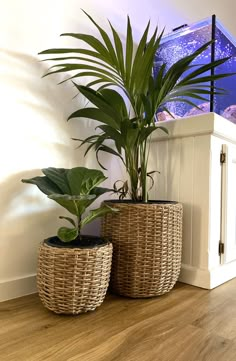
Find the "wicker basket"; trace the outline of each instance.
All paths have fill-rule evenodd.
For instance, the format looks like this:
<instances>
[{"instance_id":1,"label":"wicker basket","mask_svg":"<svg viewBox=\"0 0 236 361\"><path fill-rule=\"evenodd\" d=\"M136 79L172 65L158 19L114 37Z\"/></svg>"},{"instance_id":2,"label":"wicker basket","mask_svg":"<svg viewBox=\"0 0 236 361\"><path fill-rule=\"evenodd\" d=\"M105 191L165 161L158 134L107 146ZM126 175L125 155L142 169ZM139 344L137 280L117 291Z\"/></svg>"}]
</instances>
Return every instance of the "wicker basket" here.
<instances>
[{"instance_id":1,"label":"wicker basket","mask_svg":"<svg viewBox=\"0 0 236 361\"><path fill-rule=\"evenodd\" d=\"M78 314L84 312L91 311L100 306L103 301L106 294L109 282L112 256L112 244L108 243L92 248L63 248L53 247L42 241L39 249L38 266L37 284L39 296L44 306L55 313L72 314Z\"/></svg>"},{"instance_id":2,"label":"wicker basket","mask_svg":"<svg viewBox=\"0 0 236 361\"><path fill-rule=\"evenodd\" d=\"M121 295L137 298L142 298L156 296L164 294L170 291L175 284L179 276L181 265L182 237L182 215L183 213L182 204L174 202L160 203L155 202L151 203L111 202L107 201L106 204L118 208L121 212L114 214L107 214L102 221L102 237L111 239L113 246L113 257L110 286L112 291Z\"/></svg>"}]
</instances>

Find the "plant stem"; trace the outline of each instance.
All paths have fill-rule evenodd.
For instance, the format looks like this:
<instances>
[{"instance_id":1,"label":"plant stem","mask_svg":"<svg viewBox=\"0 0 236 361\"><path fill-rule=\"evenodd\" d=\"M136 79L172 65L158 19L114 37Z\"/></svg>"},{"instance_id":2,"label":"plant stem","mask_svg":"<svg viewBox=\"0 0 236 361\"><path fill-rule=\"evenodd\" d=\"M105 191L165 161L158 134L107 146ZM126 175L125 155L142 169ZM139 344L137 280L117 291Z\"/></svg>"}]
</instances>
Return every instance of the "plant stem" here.
<instances>
[{"instance_id":1,"label":"plant stem","mask_svg":"<svg viewBox=\"0 0 236 361\"><path fill-rule=\"evenodd\" d=\"M78 227L77 225L78 233L78 237L81 242L82 237L81 234L81 216L77 216L77 221Z\"/></svg>"},{"instance_id":2,"label":"plant stem","mask_svg":"<svg viewBox=\"0 0 236 361\"><path fill-rule=\"evenodd\" d=\"M145 203L146 202L148 201L147 186L147 164L146 149L147 145L146 140L141 144L140 145L140 152L141 170L140 178L142 193L142 199Z\"/></svg>"}]
</instances>

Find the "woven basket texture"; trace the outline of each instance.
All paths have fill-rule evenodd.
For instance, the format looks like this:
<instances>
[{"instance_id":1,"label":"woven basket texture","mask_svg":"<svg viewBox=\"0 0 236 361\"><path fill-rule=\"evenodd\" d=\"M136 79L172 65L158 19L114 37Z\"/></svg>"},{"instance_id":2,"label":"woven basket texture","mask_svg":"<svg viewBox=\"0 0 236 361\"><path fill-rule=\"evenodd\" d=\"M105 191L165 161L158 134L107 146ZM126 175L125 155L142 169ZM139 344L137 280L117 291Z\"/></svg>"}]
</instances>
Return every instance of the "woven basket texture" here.
<instances>
[{"instance_id":1,"label":"woven basket texture","mask_svg":"<svg viewBox=\"0 0 236 361\"><path fill-rule=\"evenodd\" d=\"M136 298L142 298L162 295L170 291L174 286L178 279L181 267L182 239L182 227L183 209L182 204L178 203L159 204L155 203L112 203L107 202L105 203L120 210L120 212L106 215L102 220L102 237L112 240L113 246L113 255L110 287L112 291L121 295Z\"/></svg>"},{"instance_id":2,"label":"woven basket texture","mask_svg":"<svg viewBox=\"0 0 236 361\"><path fill-rule=\"evenodd\" d=\"M52 247L42 242L39 249L38 264L37 284L39 296L44 306L55 313L72 314L78 314L83 312L92 311L102 304L107 291L110 275L112 256L112 244L109 243L99 247L89 248L62 248Z\"/></svg>"}]
</instances>

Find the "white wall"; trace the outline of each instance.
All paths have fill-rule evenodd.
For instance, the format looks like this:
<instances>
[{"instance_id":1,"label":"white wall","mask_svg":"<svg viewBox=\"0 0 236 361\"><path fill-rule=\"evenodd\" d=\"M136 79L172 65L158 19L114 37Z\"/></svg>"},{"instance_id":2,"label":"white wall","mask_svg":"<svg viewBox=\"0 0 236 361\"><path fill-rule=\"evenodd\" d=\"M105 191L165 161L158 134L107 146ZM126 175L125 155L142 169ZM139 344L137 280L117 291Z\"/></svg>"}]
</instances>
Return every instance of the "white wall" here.
<instances>
[{"instance_id":1,"label":"white wall","mask_svg":"<svg viewBox=\"0 0 236 361\"><path fill-rule=\"evenodd\" d=\"M58 77L40 78L47 68L46 64L38 61L37 53L45 48L66 46L68 39L58 37L61 32L87 32L94 33L94 29L80 9L83 8L96 18L99 23L108 28L106 17L119 29L121 35L125 34L125 21L128 13L134 26L134 37L138 38L150 17L154 26L158 23L161 28L166 25L166 31L184 23L190 23L216 13L228 29L236 36L235 16L236 10L235 0L208 0L208 2L179 0L148 0L144 1L130 0L108 1L84 0L0 0L0 92L1 114L0 149L1 164L0 173L0 187L1 191L0 206L0 301L34 291L35 285L36 258L38 243L46 237L55 234L58 224L57 216L62 212L48 200L35 188L21 183L19 179L30 177L40 173L39 169L50 166L61 167L70 167L78 165L97 166L93 156L84 159L83 152L75 149L75 143L69 139L73 136L84 137L94 131L94 126L92 122L73 121L68 124L65 118L78 107L81 100L77 98L73 100L74 91L69 83L57 87ZM118 178L121 171L120 166L116 166ZM116 179L116 174L112 173L112 181Z\"/></svg>"}]
</instances>

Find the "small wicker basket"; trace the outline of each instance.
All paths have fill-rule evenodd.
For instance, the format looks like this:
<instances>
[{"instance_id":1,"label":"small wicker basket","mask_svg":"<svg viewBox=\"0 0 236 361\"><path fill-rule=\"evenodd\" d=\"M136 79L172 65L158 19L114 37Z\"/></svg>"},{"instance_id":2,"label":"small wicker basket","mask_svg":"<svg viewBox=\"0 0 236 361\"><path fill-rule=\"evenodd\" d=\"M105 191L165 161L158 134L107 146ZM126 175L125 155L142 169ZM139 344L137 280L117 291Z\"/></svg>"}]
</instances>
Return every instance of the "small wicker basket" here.
<instances>
[{"instance_id":1,"label":"small wicker basket","mask_svg":"<svg viewBox=\"0 0 236 361\"><path fill-rule=\"evenodd\" d=\"M48 245L45 241L41 243L39 250L37 284L39 296L44 306L48 309L56 313L71 314L78 314L84 312L91 311L100 306L103 301L107 291L110 277L112 254L112 243L107 243L101 246L96 246L93 248L65 248L53 247Z\"/></svg>"},{"instance_id":2,"label":"small wicker basket","mask_svg":"<svg viewBox=\"0 0 236 361\"><path fill-rule=\"evenodd\" d=\"M113 244L113 256L110 287L112 291L121 295L136 298L142 298L162 295L170 291L173 287L178 279L181 267L182 235L182 219L183 211L182 204L174 202L158 203L139 203L106 201L106 204L119 209L120 212L113 214L107 214L102 221L102 237L110 239Z\"/></svg>"}]
</instances>

